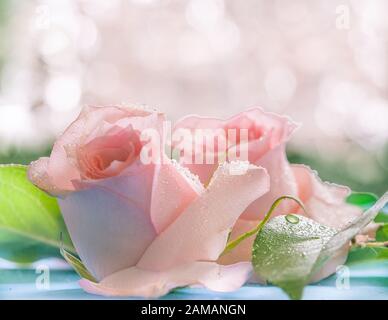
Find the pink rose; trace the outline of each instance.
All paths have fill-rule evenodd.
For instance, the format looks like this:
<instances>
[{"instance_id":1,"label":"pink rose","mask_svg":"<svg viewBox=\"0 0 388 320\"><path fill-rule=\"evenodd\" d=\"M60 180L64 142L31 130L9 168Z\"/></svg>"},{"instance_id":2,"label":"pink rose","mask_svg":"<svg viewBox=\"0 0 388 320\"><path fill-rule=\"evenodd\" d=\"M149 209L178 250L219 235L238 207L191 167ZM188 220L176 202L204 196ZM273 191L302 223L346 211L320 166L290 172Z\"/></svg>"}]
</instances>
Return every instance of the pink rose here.
<instances>
[{"instance_id":1,"label":"pink rose","mask_svg":"<svg viewBox=\"0 0 388 320\"><path fill-rule=\"evenodd\" d=\"M231 236L231 240L255 227L274 201L282 195L289 195L299 197L305 205L308 217L322 224L339 229L343 228L349 222L362 213L360 209L354 206L346 204L345 200L351 191L346 187L322 182L314 171L303 165L290 165L286 156L286 144L298 125L287 117L264 111L259 108L254 108L226 120L193 116L188 116L179 121L174 129L188 129L192 131L199 129L227 130L231 128L248 130L248 159L250 163L266 169L270 177L270 191L253 202L240 217L234 227ZM254 236L243 242L229 253L219 259L219 262L226 265L243 261L251 261L251 253ZM329 275L335 271L336 266L345 262L349 248L345 247L333 260L328 262L314 280L318 280ZM192 173L197 174L204 183L211 177L217 165L201 164L186 164L182 161L181 165L189 168ZM283 202L273 215L295 213L305 215L302 209L293 202L288 200Z\"/></svg>"},{"instance_id":2,"label":"pink rose","mask_svg":"<svg viewBox=\"0 0 388 320\"><path fill-rule=\"evenodd\" d=\"M146 144L142 138L142 132L151 128L163 136L162 125L163 115L157 112L114 106L100 108L94 107L86 108L56 142L49 158L42 158L30 165L29 178L37 186L58 198L62 213L77 252L87 268L99 282L94 283L84 279L80 281L81 286L88 292L106 295L128 295L150 297L163 295L175 287L198 284L214 290L225 291L237 289L245 282L251 271L251 264L245 261L234 264L221 265L216 262L225 247L229 232L248 205L269 191L269 177L266 170L251 164L237 175L242 166L239 162L221 164L212 174L211 182L205 188L192 174L161 154L162 162L146 164L140 160Z\"/></svg>"},{"instance_id":3,"label":"pink rose","mask_svg":"<svg viewBox=\"0 0 388 320\"><path fill-rule=\"evenodd\" d=\"M221 120L213 118L207 118L196 116L188 116L178 121L174 129L176 131L180 129L189 129L193 131L197 129L214 130L224 130L227 136L228 130L235 129L237 138L235 142L239 143L239 130L244 129L248 130L247 160L251 163L266 168L270 176L271 181L270 186L270 192L259 198L247 208L242 218L249 220L256 220L260 217L262 218L266 211L278 197L287 194L297 196L297 190L296 182L291 169L288 163L285 152L286 143L298 125L287 117L277 115L273 113L265 112L257 107L241 113L226 120ZM182 165L186 167L194 174L198 175L202 183L206 183L212 175L218 164L186 164L183 159ZM286 202L280 206L277 212L282 212L286 207Z\"/></svg>"}]
</instances>

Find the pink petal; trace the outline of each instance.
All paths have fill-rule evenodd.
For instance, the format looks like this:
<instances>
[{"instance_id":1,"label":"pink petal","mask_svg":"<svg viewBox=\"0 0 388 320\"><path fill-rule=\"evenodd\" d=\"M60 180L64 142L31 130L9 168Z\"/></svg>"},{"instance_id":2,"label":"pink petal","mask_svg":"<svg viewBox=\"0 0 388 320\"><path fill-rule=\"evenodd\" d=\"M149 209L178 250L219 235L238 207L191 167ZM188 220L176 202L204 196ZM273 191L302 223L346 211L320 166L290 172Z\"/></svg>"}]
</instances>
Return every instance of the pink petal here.
<instances>
[{"instance_id":1,"label":"pink petal","mask_svg":"<svg viewBox=\"0 0 388 320\"><path fill-rule=\"evenodd\" d=\"M155 110L147 111L146 110L129 108L122 107L126 113L124 117L114 122L110 123L105 123L103 128L103 132L107 132L118 126L120 128L126 128L130 127L134 130L138 130L140 132L145 129L151 128L155 129L159 132L162 132L163 128L163 122L165 118L163 113L160 113Z\"/></svg>"},{"instance_id":2,"label":"pink petal","mask_svg":"<svg viewBox=\"0 0 388 320\"><path fill-rule=\"evenodd\" d=\"M312 170L308 167L303 165L291 165L298 185L299 197L304 203L307 214L308 217L320 223L337 229L341 229L354 219L362 214L363 211L358 207L346 203L346 198L350 193L350 189L346 187L326 182L322 182L319 178L316 172ZM301 209L298 213L304 214Z\"/></svg>"},{"instance_id":3,"label":"pink petal","mask_svg":"<svg viewBox=\"0 0 388 320\"><path fill-rule=\"evenodd\" d=\"M28 168L28 177L30 181L41 189L52 195L57 196L65 196L66 192L57 188L52 182L48 174L48 170L49 158L47 157L43 157L31 163Z\"/></svg>"},{"instance_id":4,"label":"pink petal","mask_svg":"<svg viewBox=\"0 0 388 320\"><path fill-rule=\"evenodd\" d=\"M218 163L214 164L200 164L202 165L194 164L181 164L200 179L200 181L206 186L208 185L214 173L218 167L220 165Z\"/></svg>"},{"instance_id":5,"label":"pink petal","mask_svg":"<svg viewBox=\"0 0 388 320\"><path fill-rule=\"evenodd\" d=\"M170 160L166 160L166 163L156 166L152 191L151 218L155 228L158 234L165 230L186 208L203 190L203 187L199 181L186 170Z\"/></svg>"},{"instance_id":6,"label":"pink petal","mask_svg":"<svg viewBox=\"0 0 388 320\"><path fill-rule=\"evenodd\" d=\"M109 276L102 280L99 284L83 279L80 282L81 287L89 293L108 296L135 296L151 298L152 297L159 297L166 294L174 288L191 285L201 285L213 291L226 292L236 290L242 286L251 273L252 268L250 263L243 263L227 266L222 266L212 262L195 262L179 266L166 271L151 271L135 267L123 270Z\"/></svg>"},{"instance_id":7,"label":"pink petal","mask_svg":"<svg viewBox=\"0 0 388 320\"><path fill-rule=\"evenodd\" d=\"M228 123L237 128L245 128L244 123L253 122L257 128L260 128L263 134L268 134L270 138L270 144L271 148L275 147L280 144L288 141L293 133L299 126L299 124L295 123L292 119L286 116L277 114L272 112L264 111L262 108L256 107L243 112L242 112L227 120L224 122Z\"/></svg>"},{"instance_id":8,"label":"pink petal","mask_svg":"<svg viewBox=\"0 0 388 320\"><path fill-rule=\"evenodd\" d=\"M152 165L135 171L129 172L125 175L99 181L85 182L73 181L79 191L70 194L63 199L58 200L71 237L79 255L86 266L97 279L101 279L110 274L136 264L146 249L155 238L156 233L149 214L151 200L150 193L154 171Z\"/></svg>"},{"instance_id":9,"label":"pink petal","mask_svg":"<svg viewBox=\"0 0 388 320\"><path fill-rule=\"evenodd\" d=\"M71 191L74 190L73 185L71 181L75 179L79 179L80 175L76 167L69 161L65 146L70 145L77 144L81 141L87 138L86 134L92 132L99 124L108 119L116 119L125 114L123 110L115 107L109 107L101 108L89 107L80 114L80 115L66 130L58 139L54 144L50 159L48 166L48 172L53 184L59 189Z\"/></svg>"},{"instance_id":10,"label":"pink petal","mask_svg":"<svg viewBox=\"0 0 388 320\"><path fill-rule=\"evenodd\" d=\"M222 128L229 124L237 128L244 128L245 119L248 118L266 131L277 129L272 133L271 143L274 145L280 142L286 142L298 126L298 124L294 122L288 117L279 115L275 113L264 111L262 108L257 107L251 108L232 117L225 120L222 120L217 118L203 117L196 115L189 115L179 120L174 127L174 131L181 128L186 129L215 129Z\"/></svg>"},{"instance_id":11,"label":"pink petal","mask_svg":"<svg viewBox=\"0 0 388 320\"><path fill-rule=\"evenodd\" d=\"M297 186L293 173L286 157L285 149L285 145L283 144L268 152L261 158L254 163L255 165L260 166L266 169L270 177L270 191L255 201L247 208L242 216L243 219L252 220L262 219L276 199L284 195L288 195L297 196ZM294 203L290 200L284 200L274 212L272 216L291 213L289 209L295 207Z\"/></svg>"},{"instance_id":12,"label":"pink petal","mask_svg":"<svg viewBox=\"0 0 388 320\"><path fill-rule=\"evenodd\" d=\"M162 233L157 237L147 250L139 262L139 267L151 270L166 270L178 265L202 260L216 261L226 244L228 234L238 218L247 206L253 201L269 190L269 178L265 169L251 165L244 167L245 171L237 175L238 170L242 168L240 162L222 164L215 174L207 189Z\"/></svg>"},{"instance_id":13,"label":"pink petal","mask_svg":"<svg viewBox=\"0 0 388 320\"><path fill-rule=\"evenodd\" d=\"M242 217L247 220L256 220L263 217L266 212L275 200L282 195L297 195L297 188L294 176L286 157L285 149L285 145L299 125L286 116L281 116L270 112L266 112L260 108L253 108L225 120L221 120L214 118L207 118L196 116L189 116L179 120L173 130L182 128L191 129L210 129L227 128L246 129L252 126L256 126L258 130L262 132L262 136L258 139L249 140L248 151L249 162L267 169L271 180L270 192L259 198L247 208ZM215 170L217 166L205 164L182 164L189 168L191 172L199 176L201 181L206 185ZM292 204L291 201L283 201L274 214L282 214L287 212ZM232 147L231 150L235 149L237 147Z\"/></svg>"},{"instance_id":14,"label":"pink petal","mask_svg":"<svg viewBox=\"0 0 388 320\"><path fill-rule=\"evenodd\" d=\"M189 115L179 120L174 127L174 132L180 129L188 129L192 131L196 129L218 129L223 127L224 121L214 118L207 118L194 115ZM218 163L212 164L208 164L182 163L182 165L190 170L193 174L198 176L201 182L205 185L209 183L215 171L218 167Z\"/></svg>"},{"instance_id":15,"label":"pink petal","mask_svg":"<svg viewBox=\"0 0 388 320\"><path fill-rule=\"evenodd\" d=\"M242 242L236 247L232 250L226 254L220 257L217 262L221 264L226 265L232 264L243 261L251 261L253 243L255 239L255 235L251 237L246 239ZM230 236L230 241L247 232L251 230L257 226L260 221L246 220L239 218L233 228L232 232Z\"/></svg>"},{"instance_id":16,"label":"pink petal","mask_svg":"<svg viewBox=\"0 0 388 320\"><path fill-rule=\"evenodd\" d=\"M317 282L330 276L335 273L336 273L338 266L344 265L347 259L348 253L350 248L349 244L346 244L336 252L336 253L332 258L328 260L322 268L315 274L314 275L310 281L310 283L312 283Z\"/></svg>"},{"instance_id":17,"label":"pink petal","mask_svg":"<svg viewBox=\"0 0 388 320\"><path fill-rule=\"evenodd\" d=\"M163 119L163 115L159 113L152 113L148 111L140 109L121 106L108 106L106 107L86 107L79 116L66 130L58 139L54 144L47 167L47 173L51 180L51 184L55 186L58 190L67 191L73 191L74 187L71 181L80 179L80 174L74 162L74 159L70 159L67 150L73 150L75 145L86 143L98 135L105 134L105 130L117 125L122 120L128 127L128 122L133 123L133 128L141 130L147 128L154 128L161 131L161 124Z\"/></svg>"},{"instance_id":18,"label":"pink petal","mask_svg":"<svg viewBox=\"0 0 388 320\"><path fill-rule=\"evenodd\" d=\"M203 117L196 115L189 115L182 118L175 124L174 129L175 130L182 128L185 129L215 129L222 128L225 120L221 120L216 118Z\"/></svg>"}]
</instances>

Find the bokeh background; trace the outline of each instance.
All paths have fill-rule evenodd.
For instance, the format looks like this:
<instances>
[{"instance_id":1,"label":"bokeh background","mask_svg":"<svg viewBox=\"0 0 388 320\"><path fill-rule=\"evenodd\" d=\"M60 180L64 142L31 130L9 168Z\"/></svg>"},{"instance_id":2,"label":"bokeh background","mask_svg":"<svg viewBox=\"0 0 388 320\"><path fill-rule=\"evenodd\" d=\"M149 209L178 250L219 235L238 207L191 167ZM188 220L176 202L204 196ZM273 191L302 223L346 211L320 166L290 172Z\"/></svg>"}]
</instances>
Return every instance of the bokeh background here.
<instances>
[{"instance_id":1,"label":"bokeh background","mask_svg":"<svg viewBox=\"0 0 388 320\"><path fill-rule=\"evenodd\" d=\"M382 194L388 187L388 0L243 0L28 0L0 0L0 163L27 163L49 152L54 139L78 113L82 105L129 103L144 104L162 109L173 121L188 113L222 117L228 117L251 106L261 106L268 110L287 114L303 124L288 147L289 161L308 164L318 171L323 179L349 185L355 190Z\"/></svg>"}]
</instances>

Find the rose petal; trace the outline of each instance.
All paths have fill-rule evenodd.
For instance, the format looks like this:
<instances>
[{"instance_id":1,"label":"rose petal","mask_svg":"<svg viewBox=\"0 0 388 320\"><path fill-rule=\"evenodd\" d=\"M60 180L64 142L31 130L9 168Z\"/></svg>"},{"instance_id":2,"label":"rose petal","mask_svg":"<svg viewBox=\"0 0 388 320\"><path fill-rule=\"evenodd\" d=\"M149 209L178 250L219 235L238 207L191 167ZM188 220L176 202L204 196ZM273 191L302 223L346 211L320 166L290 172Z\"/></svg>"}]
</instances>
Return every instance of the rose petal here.
<instances>
[{"instance_id":1,"label":"rose petal","mask_svg":"<svg viewBox=\"0 0 388 320\"><path fill-rule=\"evenodd\" d=\"M354 219L362 214L363 210L358 207L346 203L346 198L351 192L349 188L335 184L321 181L316 172L312 170L308 167L303 165L292 165L292 169L297 181L299 193L299 197L304 204L308 217L320 223L336 229L341 229ZM301 209L298 213L304 215L305 215Z\"/></svg>"},{"instance_id":2,"label":"rose petal","mask_svg":"<svg viewBox=\"0 0 388 320\"><path fill-rule=\"evenodd\" d=\"M48 174L48 170L49 158L47 157L43 157L33 162L29 165L27 174L30 181L35 185L44 191L52 195L60 197L66 196L67 192L59 189L54 185L53 185L51 180Z\"/></svg>"},{"instance_id":3,"label":"rose petal","mask_svg":"<svg viewBox=\"0 0 388 320\"><path fill-rule=\"evenodd\" d=\"M203 185L207 186L209 183L215 171L218 167L219 165L218 163L212 164L203 164L199 165L194 163L190 164L185 164L183 163L181 164L191 172L197 176Z\"/></svg>"},{"instance_id":4,"label":"rose petal","mask_svg":"<svg viewBox=\"0 0 388 320\"><path fill-rule=\"evenodd\" d=\"M116 118L118 119L125 114L123 110L115 107L106 107L102 108L90 107L85 111L81 112L79 116L56 141L53 148L48 166L48 174L51 178L53 184L59 189L72 191L73 187L72 180L80 178L80 175L76 167L69 160L64 146L78 143L87 137L85 133L89 133L93 131L99 123L111 118Z\"/></svg>"},{"instance_id":5,"label":"rose petal","mask_svg":"<svg viewBox=\"0 0 388 320\"><path fill-rule=\"evenodd\" d=\"M225 120L217 119L218 118L203 117L196 115L188 115L178 120L174 127L174 131L181 128L186 129L217 129L222 127Z\"/></svg>"},{"instance_id":6,"label":"rose petal","mask_svg":"<svg viewBox=\"0 0 388 320\"><path fill-rule=\"evenodd\" d=\"M292 171L290 165L287 160L285 150L285 145L282 144L268 152L254 164L266 168L270 177L270 191L255 201L247 208L242 216L243 219L252 220L262 219L275 200L280 197L286 195L297 196L297 185ZM290 213L290 208L295 207L293 200L285 200L277 207L273 214L273 217L277 215Z\"/></svg>"},{"instance_id":7,"label":"rose petal","mask_svg":"<svg viewBox=\"0 0 388 320\"><path fill-rule=\"evenodd\" d=\"M82 279L80 282L81 287L89 293L108 296L137 296L150 298L165 295L174 288L191 285L201 285L211 290L221 292L234 291L243 285L252 271L252 267L250 263L243 263L227 266L222 266L212 262L194 262L188 264L182 265L166 271L150 271L135 267L123 270L109 276L104 279L98 284Z\"/></svg>"},{"instance_id":8,"label":"rose petal","mask_svg":"<svg viewBox=\"0 0 388 320\"><path fill-rule=\"evenodd\" d=\"M238 169L242 167L240 162L221 164L214 176L206 191L199 196L166 230L157 237L147 250L139 262L138 266L145 269L154 270L167 270L177 265L203 260L210 261L216 260L224 249L229 232L239 216L250 203L265 193L269 188L269 178L265 169L251 165L244 167L245 171L237 175Z\"/></svg>"},{"instance_id":9,"label":"rose petal","mask_svg":"<svg viewBox=\"0 0 388 320\"><path fill-rule=\"evenodd\" d=\"M94 107L89 106L84 108L79 116L66 130L58 139L54 145L47 168L48 175L51 179L51 183L59 190L68 191L74 191L72 180L78 180L80 176L79 172L73 160L70 159L66 149L72 150L74 147L82 142L86 143L97 136L107 132L100 127L106 124L106 129L116 126L120 119L124 119L126 125L129 125L128 121L132 124L135 129L153 128L160 130L163 115L159 113L152 113L142 109L120 106Z\"/></svg>"},{"instance_id":10,"label":"rose petal","mask_svg":"<svg viewBox=\"0 0 388 320\"><path fill-rule=\"evenodd\" d=\"M150 193L154 171L153 166L143 167L136 172L133 166L126 175L98 181L82 182L73 181L78 190L72 193L63 199L59 199L59 204L71 237L79 255L86 266L98 280L119 270L135 265L146 249L157 235L149 215Z\"/></svg>"},{"instance_id":11,"label":"rose petal","mask_svg":"<svg viewBox=\"0 0 388 320\"><path fill-rule=\"evenodd\" d=\"M203 190L203 186L188 172L170 160L165 160L166 163L156 166L152 191L151 218L155 228L158 234L165 230Z\"/></svg>"},{"instance_id":12,"label":"rose petal","mask_svg":"<svg viewBox=\"0 0 388 320\"><path fill-rule=\"evenodd\" d=\"M252 108L225 120L221 120L214 118L207 118L196 116L187 116L177 122L174 131L180 129L217 129L221 128L228 129L244 129L255 130L262 134L255 139L249 140L248 149L248 156L250 162L267 170L271 180L270 192L261 197L248 207L241 218L248 220L256 220L262 217L277 198L283 195L297 196L297 186L291 169L286 157L285 144L299 125L287 117L268 112L260 108ZM206 185L217 166L205 164L182 164L190 169L190 171L199 176L202 182ZM282 214L290 208L291 201L286 201L282 202L273 215ZM239 147L233 147L228 150L231 151Z\"/></svg>"},{"instance_id":13,"label":"rose petal","mask_svg":"<svg viewBox=\"0 0 388 320\"><path fill-rule=\"evenodd\" d=\"M280 142L286 142L294 131L298 128L299 125L286 116L279 115L275 113L264 111L262 108L254 107L225 120L215 118L196 116L198 115L188 115L179 120L174 127L174 131L178 129L215 129L227 127L242 128L247 128L244 124L253 122L259 127L261 127L263 132L268 132L272 130L271 141L272 145L274 146Z\"/></svg>"},{"instance_id":14,"label":"rose petal","mask_svg":"<svg viewBox=\"0 0 388 320\"><path fill-rule=\"evenodd\" d=\"M226 265L232 264L243 261L251 261L253 243L255 239L255 236L251 236L243 241L235 248L219 258L217 262L221 264ZM246 220L239 218L233 228L232 232L230 236L230 241L234 240L239 236L251 230L257 226L260 221Z\"/></svg>"},{"instance_id":15,"label":"rose petal","mask_svg":"<svg viewBox=\"0 0 388 320\"><path fill-rule=\"evenodd\" d=\"M342 247L342 248L338 250L334 256L326 262L324 266L315 274L314 275L310 281L310 283L314 283L326 278L335 273L336 273L338 266L344 265L347 259L348 254L350 246L347 244Z\"/></svg>"}]
</instances>

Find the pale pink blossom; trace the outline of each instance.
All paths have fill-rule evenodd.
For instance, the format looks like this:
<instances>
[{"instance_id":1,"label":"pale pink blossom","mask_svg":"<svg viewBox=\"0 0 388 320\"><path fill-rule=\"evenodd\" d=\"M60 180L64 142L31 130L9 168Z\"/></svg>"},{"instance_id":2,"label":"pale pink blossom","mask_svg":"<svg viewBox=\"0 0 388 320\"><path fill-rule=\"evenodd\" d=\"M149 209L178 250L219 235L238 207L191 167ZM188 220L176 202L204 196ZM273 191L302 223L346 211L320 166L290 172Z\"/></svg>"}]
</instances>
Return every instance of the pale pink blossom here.
<instances>
[{"instance_id":1,"label":"pale pink blossom","mask_svg":"<svg viewBox=\"0 0 388 320\"><path fill-rule=\"evenodd\" d=\"M229 233L236 221L249 204L269 191L269 177L265 169L250 165L238 174L240 162L225 163L218 167L206 189L192 174L161 154L164 161L144 165L139 157L144 144L140 138L142 130L156 129L163 138L162 126L163 115L157 112L123 107L87 107L81 114L58 139L49 158L42 158L30 165L29 172L30 180L40 188L58 197L60 207L76 250L85 265L98 282L94 283L84 279L79 283L86 291L97 294L153 297L163 295L175 287L198 284L217 291L235 290L245 283L252 270L250 262L241 262L225 266L216 262L225 247Z\"/></svg>"},{"instance_id":2,"label":"pale pink blossom","mask_svg":"<svg viewBox=\"0 0 388 320\"><path fill-rule=\"evenodd\" d=\"M231 240L244 233L251 230L257 225L274 201L280 196L287 195L298 197L305 205L306 213L294 202L286 199L272 215L296 213L306 216L322 224L339 230L343 228L354 219L362 214L362 209L346 203L346 199L350 192L349 188L321 181L316 173L308 167L303 165L291 165L288 161L286 155L286 144L298 126L297 124L287 117L264 111L260 108L253 108L226 120L194 116L188 116L179 121L175 126L175 130L182 128L193 130L201 128L209 128L226 130L231 128L240 129L248 129L248 159L250 163L265 168L270 176L270 190L263 196L257 199L245 210L236 223L231 234ZM233 250L220 258L219 262L226 265L246 261L251 261L251 253L254 236L245 240ZM335 268L346 261L349 246L345 246L332 260L328 262L313 280L319 280L335 272ZM187 167L200 177L201 181L205 183L214 172L216 165L186 164L182 161L182 165Z\"/></svg>"}]
</instances>

